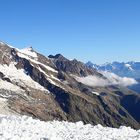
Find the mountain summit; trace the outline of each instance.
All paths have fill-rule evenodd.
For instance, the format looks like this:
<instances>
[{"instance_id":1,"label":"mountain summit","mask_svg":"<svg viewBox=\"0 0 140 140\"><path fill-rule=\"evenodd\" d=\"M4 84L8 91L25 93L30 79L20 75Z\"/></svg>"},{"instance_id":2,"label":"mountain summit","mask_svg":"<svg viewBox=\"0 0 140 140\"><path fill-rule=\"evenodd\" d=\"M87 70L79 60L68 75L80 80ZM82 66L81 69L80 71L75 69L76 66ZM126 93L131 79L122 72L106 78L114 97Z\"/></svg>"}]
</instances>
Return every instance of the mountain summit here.
<instances>
[{"instance_id":1,"label":"mountain summit","mask_svg":"<svg viewBox=\"0 0 140 140\"><path fill-rule=\"evenodd\" d=\"M76 60L69 60L61 55L51 56L47 57L35 51L31 48L21 49L17 49L3 43L0 43L0 113L8 115L11 114L33 116L31 117L37 118L44 121L53 120L65 120L74 122L81 121L85 123L96 124L101 124L105 126L118 127L122 125L131 126L134 128L140 128L140 117L139 113L140 103L140 96L136 93L130 90L125 87L120 86L111 84L110 80L94 69L88 67L83 63Z\"/></svg>"}]
</instances>

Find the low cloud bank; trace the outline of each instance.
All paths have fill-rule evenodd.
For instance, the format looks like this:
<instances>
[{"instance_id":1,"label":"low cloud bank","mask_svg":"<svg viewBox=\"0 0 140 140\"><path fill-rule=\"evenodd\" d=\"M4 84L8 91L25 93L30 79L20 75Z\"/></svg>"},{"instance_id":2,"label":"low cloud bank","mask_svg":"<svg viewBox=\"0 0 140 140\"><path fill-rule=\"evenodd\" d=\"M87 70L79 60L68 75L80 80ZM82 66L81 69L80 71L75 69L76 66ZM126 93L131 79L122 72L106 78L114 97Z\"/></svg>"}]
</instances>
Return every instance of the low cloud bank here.
<instances>
[{"instance_id":1,"label":"low cloud bank","mask_svg":"<svg viewBox=\"0 0 140 140\"><path fill-rule=\"evenodd\" d=\"M120 77L117 75L113 73L107 72L100 72L108 79L103 79L102 77L94 76L93 75L85 77L75 77L75 78L77 81L89 86L100 86L102 87L111 85L115 85L128 86L132 85L137 84L137 81L135 79L126 77Z\"/></svg>"},{"instance_id":2,"label":"low cloud bank","mask_svg":"<svg viewBox=\"0 0 140 140\"><path fill-rule=\"evenodd\" d=\"M77 81L89 86L105 86L109 84L110 83L106 80L102 78L95 76L88 76L86 77L75 77L75 78Z\"/></svg>"},{"instance_id":3,"label":"low cloud bank","mask_svg":"<svg viewBox=\"0 0 140 140\"><path fill-rule=\"evenodd\" d=\"M137 81L133 78L124 77L120 77L117 75L113 73L107 72L102 72L103 75L108 78L109 81L114 85L130 86L131 85L137 84Z\"/></svg>"}]
</instances>

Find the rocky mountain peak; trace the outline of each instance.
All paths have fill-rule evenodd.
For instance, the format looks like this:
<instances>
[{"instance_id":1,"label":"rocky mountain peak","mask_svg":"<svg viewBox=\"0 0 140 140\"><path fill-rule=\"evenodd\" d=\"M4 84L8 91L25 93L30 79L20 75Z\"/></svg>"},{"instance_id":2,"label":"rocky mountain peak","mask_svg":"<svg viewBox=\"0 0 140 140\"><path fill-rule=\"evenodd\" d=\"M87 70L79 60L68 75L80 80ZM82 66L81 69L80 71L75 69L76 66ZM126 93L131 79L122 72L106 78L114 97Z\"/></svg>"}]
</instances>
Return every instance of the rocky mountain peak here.
<instances>
[{"instance_id":1,"label":"rocky mountain peak","mask_svg":"<svg viewBox=\"0 0 140 140\"><path fill-rule=\"evenodd\" d=\"M19 50L24 51L26 52L24 53L29 52L35 52L34 48L32 46L28 46L22 49Z\"/></svg>"},{"instance_id":2,"label":"rocky mountain peak","mask_svg":"<svg viewBox=\"0 0 140 140\"><path fill-rule=\"evenodd\" d=\"M28 49L18 49L10 47L7 45L0 45L0 111L1 114L7 114L26 115L34 117L44 121L53 120L65 120L74 122L77 121L82 121L85 123L97 124L101 124L105 126L118 127L122 125L132 126L134 128L140 128L140 118L139 114L140 102L140 96L136 93L128 89L123 87L113 86L89 86L77 80L75 77L86 78L89 76L94 76L95 80L103 76L93 68L88 68L85 64L79 61L75 60L71 61L59 54L55 56L49 56L49 58L32 50L32 48ZM127 100L132 103L129 105L127 104Z\"/></svg>"},{"instance_id":3,"label":"rocky mountain peak","mask_svg":"<svg viewBox=\"0 0 140 140\"><path fill-rule=\"evenodd\" d=\"M66 60L66 58L61 54L57 54L55 55L49 55L48 57L53 59Z\"/></svg>"}]
</instances>

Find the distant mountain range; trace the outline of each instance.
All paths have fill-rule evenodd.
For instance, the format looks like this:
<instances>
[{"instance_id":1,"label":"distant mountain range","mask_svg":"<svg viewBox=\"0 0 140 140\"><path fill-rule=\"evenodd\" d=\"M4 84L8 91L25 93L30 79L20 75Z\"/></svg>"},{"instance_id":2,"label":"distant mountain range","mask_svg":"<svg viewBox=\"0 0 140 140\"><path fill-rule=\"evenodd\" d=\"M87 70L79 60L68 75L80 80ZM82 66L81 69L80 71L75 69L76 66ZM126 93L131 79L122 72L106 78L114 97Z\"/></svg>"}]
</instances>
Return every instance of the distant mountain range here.
<instances>
[{"instance_id":1,"label":"distant mountain range","mask_svg":"<svg viewBox=\"0 0 140 140\"><path fill-rule=\"evenodd\" d=\"M98 71L105 71L113 73L121 77L127 77L137 79L135 80L139 83L129 86L129 88L139 93L140 93L140 62L131 61L129 62L120 62L106 63L102 65L98 65L93 63L90 61L86 63L87 66L93 68L94 68Z\"/></svg>"},{"instance_id":2,"label":"distant mountain range","mask_svg":"<svg viewBox=\"0 0 140 140\"><path fill-rule=\"evenodd\" d=\"M126 62L120 62L106 63L102 65L98 65L93 63L89 61L89 62L86 63L87 66L95 68L96 70L103 71L107 71L117 74L119 76L124 77L128 77L138 79L140 78L140 62L135 62L133 61L125 63Z\"/></svg>"}]
</instances>

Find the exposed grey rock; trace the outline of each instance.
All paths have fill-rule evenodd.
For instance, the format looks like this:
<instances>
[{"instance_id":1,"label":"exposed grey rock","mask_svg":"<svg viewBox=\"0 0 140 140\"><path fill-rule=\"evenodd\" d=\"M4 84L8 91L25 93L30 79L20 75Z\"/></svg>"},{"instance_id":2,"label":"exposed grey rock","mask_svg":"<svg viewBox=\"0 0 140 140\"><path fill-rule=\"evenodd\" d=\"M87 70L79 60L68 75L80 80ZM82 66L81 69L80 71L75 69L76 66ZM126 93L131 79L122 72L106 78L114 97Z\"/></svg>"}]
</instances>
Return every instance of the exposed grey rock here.
<instances>
[{"instance_id":1,"label":"exposed grey rock","mask_svg":"<svg viewBox=\"0 0 140 140\"><path fill-rule=\"evenodd\" d=\"M82 121L85 123L97 124L101 124L105 126L118 127L122 125L130 126L134 128L140 128L140 123L139 112L140 96L134 92L126 88L122 87L115 86L99 87L90 87L76 81L73 75L83 77L90 75L95 75L104 78L102 74L98 73L95 69L87 67L84 63L74 60L70 61L63 56L59 54L55 56L46 57L36 52L32 49L32 52L35 52L37 54L37 58L35 59L31 57L21 57L17 49L11 48L6 45L0 45L0 65L10 66L11 62L17 70L23 70L23 73L33 81L41 86L44 90L32 86L28 83L24 83L24 80L14 80L10 77L6 77L6 75L0 70L0 80L7 83L16 86L14 87L21 90L14 90L5 88L0 90L0 98L4 98L7 99L7 106L11 112L16 113L20 115L26 115L35 117L45 121L52 120L66 120L74 122L78 121ZM128 102L132 102L130 107ZM135 108L135 111L131 110ZM15 77L18 79L19 77Z\"/></svg>"}]
</instances>

